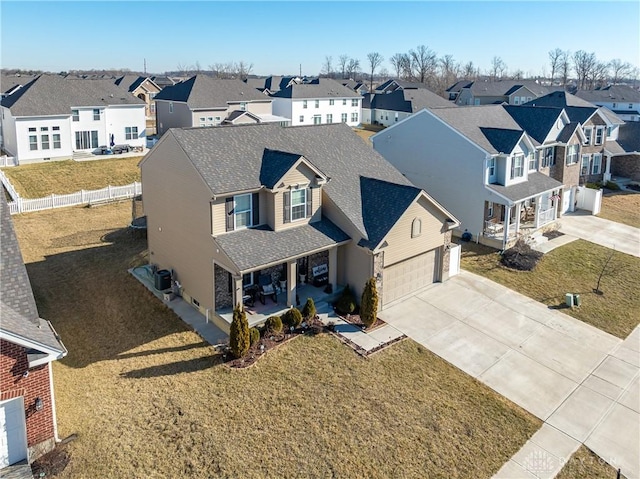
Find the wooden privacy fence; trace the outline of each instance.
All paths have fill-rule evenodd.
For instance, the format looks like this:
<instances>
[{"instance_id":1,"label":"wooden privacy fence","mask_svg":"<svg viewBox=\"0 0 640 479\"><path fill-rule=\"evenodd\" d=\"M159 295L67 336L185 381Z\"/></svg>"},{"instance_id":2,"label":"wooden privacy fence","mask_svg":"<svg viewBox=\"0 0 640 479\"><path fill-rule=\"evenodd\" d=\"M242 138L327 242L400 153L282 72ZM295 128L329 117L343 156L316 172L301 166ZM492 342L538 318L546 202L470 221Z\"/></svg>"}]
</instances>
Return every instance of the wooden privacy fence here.
<instances>
[{"instance_id":1,"label":"wooden privacy fence","mask_svg":"<svg viewBox=\"0 0 640 479\"><path fill-rule=\"evenodd\" d=\"M132 198L142 193L142 188L141 183L135 182L131 184L123 186L108 186L105 188L97 190L82 190L75 193L60 195L53 194L44 198L32 199L25 199L18 196L15 200L8 203L11 214L25 213L49 209L80 205L88 205L96 203L114 201L122 199Z\"/></svg>"}]
</instances>

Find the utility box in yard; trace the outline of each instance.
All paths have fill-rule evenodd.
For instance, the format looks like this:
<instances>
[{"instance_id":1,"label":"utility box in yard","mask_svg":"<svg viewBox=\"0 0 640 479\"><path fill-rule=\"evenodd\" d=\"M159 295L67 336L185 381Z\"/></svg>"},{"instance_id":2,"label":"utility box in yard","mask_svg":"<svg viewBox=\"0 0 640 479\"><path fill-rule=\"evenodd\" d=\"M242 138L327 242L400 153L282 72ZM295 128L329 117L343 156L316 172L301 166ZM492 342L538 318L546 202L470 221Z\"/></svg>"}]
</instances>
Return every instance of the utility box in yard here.
<instances>
[{"instance_id":1,"label":"utility box in yard","mask_svg":"<svg viewBox=\"0 0 640 479\"><path fill-rule=\"evenodd\" d=\"M569 307L573 307L574 305L574 295L571 293L566 293L565 296L565 301L567 306Z\"/></svg>"}]
</instances>

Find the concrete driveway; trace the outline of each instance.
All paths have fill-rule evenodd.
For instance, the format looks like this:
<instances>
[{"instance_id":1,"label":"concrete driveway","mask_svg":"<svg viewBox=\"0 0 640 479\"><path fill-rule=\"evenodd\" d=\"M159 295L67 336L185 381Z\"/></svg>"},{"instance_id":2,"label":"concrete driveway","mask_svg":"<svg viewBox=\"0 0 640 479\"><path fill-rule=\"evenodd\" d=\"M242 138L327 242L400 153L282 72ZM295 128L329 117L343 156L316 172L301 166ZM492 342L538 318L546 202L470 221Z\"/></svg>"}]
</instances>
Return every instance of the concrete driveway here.
<instances>
[{"instance_id":1,"label":"concrete driveway","mask_svg":"<svg viewBox=\"0 0 640 479\"><path fill-rule=\"evenodd\" d=\"M438 284L380 313L382 319L439 356L476 378L547 423L537 439L527 446L534 452L521 451L520 462L515 459L506 464L502 477L517 477L517 470L525 477L531 472L522 458L532 458L542 450L557 460L548 472L558 472L562 464L581 443L594 445L593 450L614 466L622 467L627 477L637 477L640 473L639 441L638 382L640 366L640 334L638 328L626 342L482 277L464 272L443 284Z\"/></svg>"},{"instance_id":2,"label":"concrete driveway","mask_svg":"<svg viewBox=\"0 0 640 479\"><path fill-rule=\"evenodd\" d=\"M630 226L594 216L588 213L582 212L575 212L563 216L560 220L560 232L582 239L635 256L640 258L640 229ZM630 214L638 214L638 212L630 212Z\"/></svg>"}]
</instances>

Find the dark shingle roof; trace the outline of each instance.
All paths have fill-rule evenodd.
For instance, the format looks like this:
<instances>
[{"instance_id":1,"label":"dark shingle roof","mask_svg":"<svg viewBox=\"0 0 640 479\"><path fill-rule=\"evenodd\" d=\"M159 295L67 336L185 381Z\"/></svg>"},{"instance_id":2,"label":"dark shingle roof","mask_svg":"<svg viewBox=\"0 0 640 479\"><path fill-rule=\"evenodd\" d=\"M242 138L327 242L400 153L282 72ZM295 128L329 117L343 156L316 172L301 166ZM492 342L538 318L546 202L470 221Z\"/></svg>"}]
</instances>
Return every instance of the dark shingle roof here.
<instances>
[{"instance_id":1,"label":"dark shingle roof","mask_svg":"<svg viewBox=\"0 0 640 479\"><path fill-rule=\"evenodd\" d=\"M510 200L515 202L523 200L551 190L563 188L563 184L552 178L540 173L535 172L528 174L528 180L524 182L509 186L505 186L493 184L488 185L489 188L497 192Z\"/></svg>"},{"instance_id":2,"label":"dark shingle roof","mask_svg":"<svg viewBox=\"0 0 640 479\"><path fill-rule=\"evenodd\" d=\"M334 124L314 126L282 127L278 125L263 124L209 128L170 129L168 134L173 135L211 190L213 194L219 196L238 191L257 189L263 186L261 175L265 149L274 150L304 157L331 180L322 188L330 199L345 215L364 238L369 239L369 229L376 220L365 217L368 212L363 210L363 196L359 187L362 176L410 186L410 182L396 169L356 135L351 128L343 124Z\"/></svg>"},{"instance_id":3,"label":"dark shingle roof","mask_svg":"<svg viewBox=\"0 0 640 479\"><path fill-rule=\"evenodd\" d=\"M592 103L610 103L614 102L627 103L640 103L640 91L625 85L611 85L600 89L590 90L583 90L576 92L576 95L582 99Z\"/></svg>"},{"instance_id":4,"label":"dark shingle roof","mask_svg":"<svg viewBox=\"0 0 640 479\"><path fill-rule=\"evenodd\" d=\"M365 108L379 109L402 112L414 113L425 108L433 108L452 107L451 102L424 88L418 89L399 89L389 93L365 94L362 107Z\"/></svg>"},{"instance_id":5,"label":"dark shingle roof","mask_svg":"<svg viewBox=\"0 0 640 479\"><path fill-rule=\"evenodd\" d=\"M200 74L192 77L185 81L172 86L168 86L155 96L155 100L164 100L184 102L192 109L226 108L229 102L270 101L268 97L241 80L229 79L216 79Z\"/></svg>"},{"instance_id":6,"label":"dark shingle roof","mask_svg":"<svg viewBox=\"0 0 640 479\"><path fill-rule=\"evenodd\" d=\"M554 91L543 96L537 98L525 104L527 105L536 106L569 107L583 107L595 109L598 107L580 98L565 91L559 90L561 91Z\"/></svg>"},{"instance_id":7,"label":"dark shingle roof","mask_svg":"<svg viewBox=\"0 0 640 479\"><path fill-rule=\"evenodd\" d=\"M277 98L285 98L300 99L309 98L313 99L318 98L360 98L361 95L347 87L332 79L323 78L313 80L307 83L294 83L272 95Z\"/></svg>"},{"instance_id":8,"label":"dark shingle roof","mask_svg":"<svg viewBox=\"0 0 640 479\"><path fill-rule=\"evenodd\" d=\"M474 81L464 80L460 80L454 84L445 91L450 92L459 92L464 88L469 88L473 82Z\"/></svg>"},{"instance_id":9,"label":"dark shingle roof","mask_svg":"<svg viewBox=\"0 0 640 479\"><path fill-rule=\"evenodd\" d=\"M26 269L22 257L11 219L8 206L4 197L0 198L0 329L35 343L40 344L60 353L66 352L47 321L40 319Z\"/></svg>"},{"instance_id":10,"label":"dark shingle roof","mask_svg":"<svg viewBox=\"0 0 640 479\"><path fill-rule=\"evenodd\" d=\"M495 149L498 153L511 153L524 133L522 130L513 130L498 128L479 127L482 133Z\"/></svg>"},{"instance_id":11,"label":"dark shingle roof","mask_svg":"<svg viewBox=\"0 0 640 479\"><path fill-rule=\"evenodd\" d=\"M265 149L263 154L259 181L266 187L270 189L274 188L277 181L281 179L301 157L301 155L281 151Z\"/></svg>"},{"instance_id":12,"label":"dark shingle roof","mask_svg":"<svg viewBox=\"0 0 640 479\"><path fill-rule=\"evenodd\" d=\"M618 139L617 142L626 152L640 152L640 122L629 122L619 127Z\"/></svg>"},{"instance_id":13,"label":"dark shingle roof","mask_svg":"<svg viewBox=\"0 0 640 479\"><path fill-rule=\"evenodd\" d=\"M277 232L265 227L250 228L219 236L215 239L219 245L234 263L241 272L267 264L284 261L289 258L299 256L307 252L329 247L350 240L349 236L326 218L320 221L283 230Z\"/></svg>"},{"instance_id":14,"label":"dark shingle roof","mask_svg":"<svg viewBox=\"0 0 640 479\"><path fill-rule=\"evenodd\" d=\"M565 126L558 136L557 140L563 143L567 143L571 138L575 132L579 125L579 122L571 122L565 125Z\"/></svg>"},{"instance_id":15,"label":"dark shingle roof","mask_svg":"<svg viewBox=\"0 0 640 479\"><path fill-rule=\"evenodd\" d=\"M129 104L138 105L144 105L144 102L110 80L87 80L81 79L71 80L55 75L41 75L12 95L2 100L2 105L10 109L13 116L64 115L70 115L72 107L94 107Z\"/></svg>"},{"instance_id":16,"label":"dark shingle roof","mask_svg":"<svg viewBox=\"0 0 640 479\"><path fill-rule=\"evenodd\" d=\"M505 109L524 130L534 139L539 143L543 143L546 138L561 114L562 110L554 107L544 107L516 106L504 105Z\"/></svg>"},{"instance_id":17,"label":"dark shingle roof","mask_svg":"<svg viewBox=\"0 0 640 479\"><path fill-rule=\"evenodd\" d=\"M516 91L521 87L525 87L535 94L539 96L548 94L553 89L539 84L534 80L499 80L497 81L474 81L468 86L460 88L469 88L474 96L506 96Z\"/></svg>"},{"instance_id":18,"label":"dark shingle roof","mask_svg":"<svg viewBox=\"0 0 640 479\"><path fill-rule=\"evenodd\" d=\"M37 77L30 75L22 75L18 76L14 75L6 75L2 74L0 77L0 90L3 94L7 94L13 90L18 86L23 86L28 83L34 80Z\"/></svg>"}]
</instances>

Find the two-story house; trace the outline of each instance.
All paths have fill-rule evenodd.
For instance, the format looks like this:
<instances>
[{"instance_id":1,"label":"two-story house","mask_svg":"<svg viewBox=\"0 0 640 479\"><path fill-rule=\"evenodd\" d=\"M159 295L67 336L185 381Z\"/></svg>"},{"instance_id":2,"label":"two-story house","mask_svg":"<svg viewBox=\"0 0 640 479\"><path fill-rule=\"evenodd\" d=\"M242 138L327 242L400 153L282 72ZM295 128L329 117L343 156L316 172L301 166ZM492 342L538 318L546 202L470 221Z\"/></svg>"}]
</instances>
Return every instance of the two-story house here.
<instances>
[{"instance_id":1,"label":"two-story house","mask_svg":"<svg viewBox=\"0 0 640 479\"><path fill-rule=\"evenodd\" d=\"M584 139L581 146L580 159L580 183L586 183L608 181L611 177L610 171L611 159L607 149L607 141L616 139L618 135L618 129L624 122L614 113L606 107L598 107L576 96L563 91L556 91L525 104L528 106L553 107L564 109L570 121L579 123L584 134Z\"/></svg>"},{"instance_id":2,"label":"two-story house","mask_svg":"<svg viewBox=\"0 0 640 479\"><path fill-rule=\"evenodd\" d=\"M332 79L323 78L310 80L302 82L293 81L287 87L271 95L273 102L273 114L290 118L292 126L317 124L345 123L351 126L358 126L361 122L362 96L349 88Z\"/></svg>"},{"instance_id":3,"label":"two-story house","mask_svg":"<svg viewBox=\"0 0 640 479\"><path fill-rule=\"evenodd\" d=\"M424 110L372 136L373 147L416 185L426 191L460 220L461 225L455 232L459 235L467 231L484 244L503 249L514 243L519 236L533 233L556 220L561 207L563 183L549 176L550 158L544 149L536 161L537 143L502 105L488 105L480 107L458 107ZM565 143L576 144L577 124L571 125L565 116L556 115L554 122L557 126L545 136L541 146L557 145L559 135L567 136ZM573 146L556 152L553 161L565 163L575 170L579 153ZM555 141L547 141L547 136L551 139L555 135Z\"/></svg>"},{"instance_id":4,"label":"two-story house","mask_svg":"<svg viewBox=\"0 0 640 479\"><path fill-rule=\"evenodd\" d=\"M435 93L423 87L417 88L407 86L385 91L381 91L377 90L373 93L364 94L362 102L362 122L386 126L392 125L425 108L431 108L452 107L451 103Z\"/></svg>"},{"instance_id":5,"label":"two-story house","mask_svg":"<svg viewBox=\"0 0 640 479\"><path fill-rule=\"evenodd\" d=\"M109 80L65 79L59 75L44 75L40 76L1 101L1 113L3 148L21 163L68 159L72 158L75 152L91 152L100 146L114 144L126 144L145 147L146 141L145 103Z\"/></svg>"},{"instance_id":6,"label":"two-story house","mask_svg":"<svg viewBox=\"0 0 640 479\"><path fill-rule=\"evenodd\" d=\"M67 351L51 324L39 316L34 297L10 216L8 204L3 196L0 200L0 476L5 478L3 468L24 461L31 462L54 448L58 439L56 419L56 410L51 363L66 356ZM5 477L16 477L11 472Z\"/></svg>"},{"instance_id":7,"label":"two-story house","mask_svg":"<svg viewBox=\"0 0 640 479\"><path fill-rule=\"evenodd\" d=\"M451 215L423 191L415 187L397 170L366 144L345 124L293 128L276 125L251 125L169 130L140 164L148 226L150 263L173 272L173 279L181 285L183 298L228 331L231 307L243 303L249 289L275 274L284 284L276 300L284 308L306 299L300 288L313 288L314 271L322 271L334 291L349 283L358 298L368 278L376 277L382 308L434 282L448 279L450 230L459 224Z\"/></svg>"},{"instance_id":8,"label":"two-story house","mask_svg":"<svg viewBox=\"0 0 640 479\"><path fill-rule=\"evenodd\" d=\"M116 79L115 83L122 87L135 96L145 102L145 111L147 136L155 135L156 123L155 104L154 97L163 89L158 85L149 77L133 75L125 75Z\"/></svg>"},{"instance_id":9,"label":"two-story house","mask_svg":"<svg viewBox=\"0 0 640 479\"><path fill-rule=\"evenodd\" d=\"M586 101L598 106L607 108L612 111L621 119L625 121L634 122L640 121L640 91L629 86L625 85L611 85L593 90L580 90L575 93L576 96Z\"/></svg>"},{"instance_id":10,"label":"two-story house","mask_svg":"<svg viewBox=\"0 0 640 479\"><path fill-rule=\"evenodd\" d=\"M165 87L160 93L155 96L157 130L158 134L162 135L171 128L216 126L221 124L237 111L248 112L253 115L249 120L261 123L275 122L280 123L288 123L288 118L274 116L272 106L272 99L241 80L233 79L215 79L203 74L198 74L180 83Z\"/></svg>"},{"instance_id":11,"label":"two-story house","mask_svg":"<svg viewBox=\"0 0 640 479\"><path fill-rule=\"evenodd\" d=\"M450 100L459 106L468 105L481 105L506 103L512 105L520 105L542 96L546 95L556 89L550 87L544 86L533 80L509 80L479 81L460 81L450 87L447 91Z\"/></svg>"}]
</instances>

